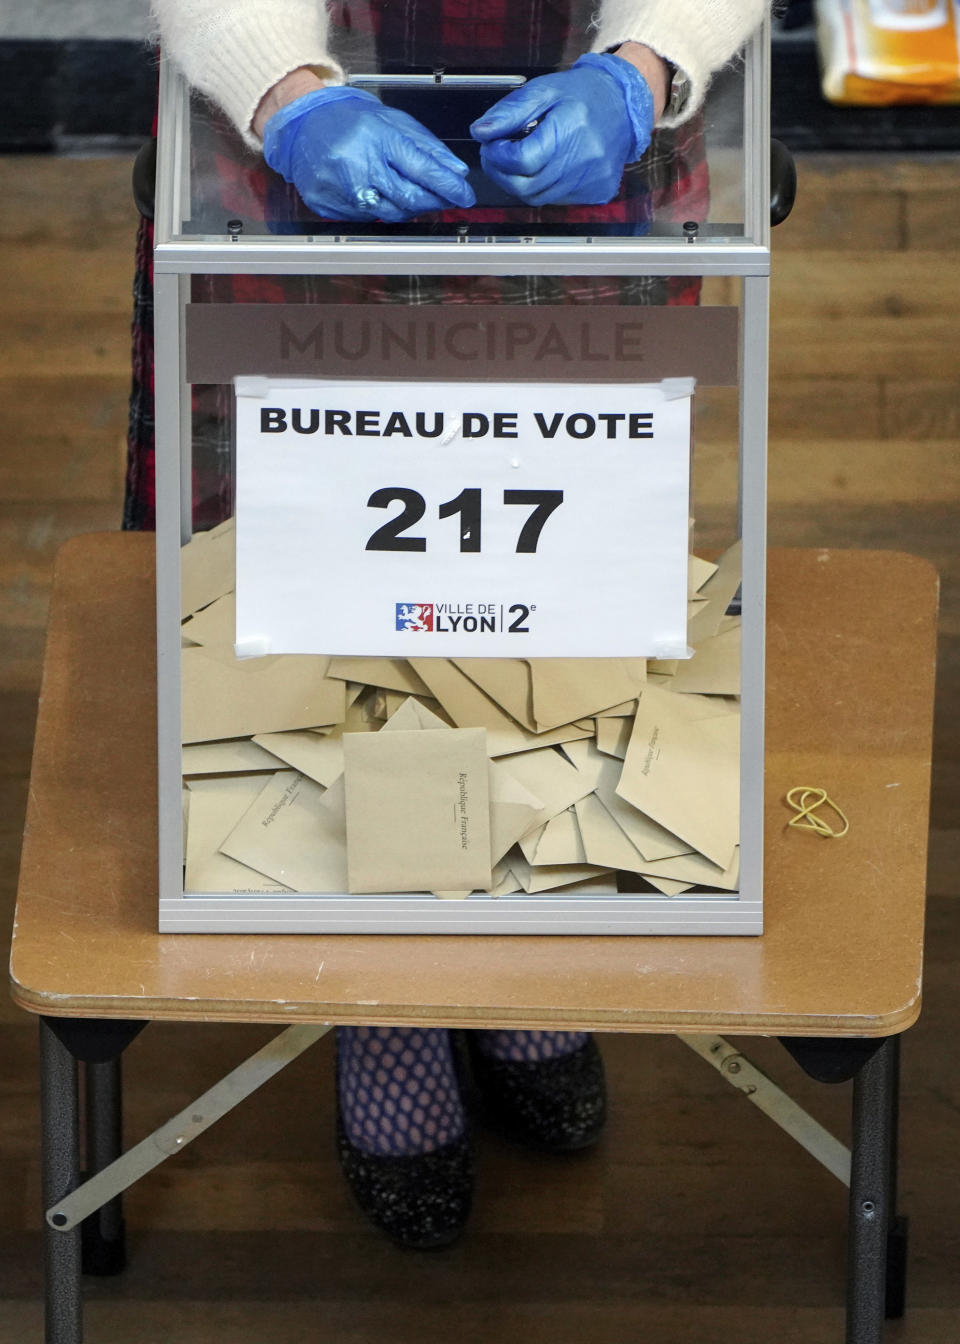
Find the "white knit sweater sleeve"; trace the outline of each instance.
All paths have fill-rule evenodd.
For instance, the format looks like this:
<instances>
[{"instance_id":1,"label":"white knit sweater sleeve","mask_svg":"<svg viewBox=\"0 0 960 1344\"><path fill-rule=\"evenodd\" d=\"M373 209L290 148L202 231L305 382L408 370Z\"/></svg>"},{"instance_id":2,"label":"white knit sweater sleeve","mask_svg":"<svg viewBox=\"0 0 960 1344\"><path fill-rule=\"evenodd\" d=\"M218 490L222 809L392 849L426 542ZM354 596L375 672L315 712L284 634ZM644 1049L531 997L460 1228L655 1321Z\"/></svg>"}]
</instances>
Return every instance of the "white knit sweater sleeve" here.
<instances>
[{"instance_id":1,"label":"white knit sweater sleeve","mask_svg":"<svg viewBox=\"0 0 960 1344\"><path fill-rule=\"evenodd\" d=\"M259 145L249 128L263 94L284 75L303 65L327 69L331 82L343 82L344 73L327 48L328 17L324 0L152 0L162 46L194 86L223 108L251 146ZM601 0L592 49L601 51L627 40L642 42L679 68L689 83L688 93L680 113L664 120L667 124L685 119L702 102L711 74L725 64L758 26L771 0Z\"/></svg>"},{"instance_id":2,"label":"white knit sweater sleeve","mask_svg":"<svg viewBox=\"0 0 960 1344\"><path fill-rule=\"evenodd\" d=\"M152 0L162 50L178 65L193 86L208 96L225 111L253 148L260 144L249 129L255 112L264 94L283 76L301 66L324 67L332 83L342 83L345 75L327 47L328 16L324 0Z\"/></svg>"},{"instance_id":3,"label":"white knit sweater sleeve","mask_svg":"<svg viewBox=\"0 0 960 1344\"><path fill-rule=\"evenodd\" d=\"M729 61L760 24L770 5L770 0L603 0L595 24L594 51L602 51L628 40L645 44L675 66L688 81L689 87L682 108L675 115L663 118L663 124L674 124L685 119L702 103L711 75Z\"/></svg>"}]
</instances>

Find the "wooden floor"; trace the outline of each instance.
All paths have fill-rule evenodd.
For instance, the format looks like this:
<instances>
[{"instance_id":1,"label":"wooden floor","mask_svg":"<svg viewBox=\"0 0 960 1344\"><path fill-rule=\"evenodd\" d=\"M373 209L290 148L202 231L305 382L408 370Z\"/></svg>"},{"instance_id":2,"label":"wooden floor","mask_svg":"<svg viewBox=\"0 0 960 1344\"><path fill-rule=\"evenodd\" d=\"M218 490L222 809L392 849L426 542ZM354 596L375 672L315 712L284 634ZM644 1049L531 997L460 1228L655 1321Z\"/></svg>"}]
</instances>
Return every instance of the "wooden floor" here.
<instances>
[{"instance_id":1,"label":"wooden floor","mask_svg":"<svg viewBox=\"0 0 960 1344\"><path fill-rule=\"evenodd\" d=\"M499 1341L688 1344L836 1344L842 1337L844 1192L675 1039L607 1037L613 1114L599 1151L562 1162L518 1153L484 1137L473 1227L459 1249L435 1255L404 1254L385 1244L352 1207L332 1158L331 1058L326 1042L133 1192L127 1202L131 1267L121 1279L90 1282L87 1318L91 1344L336 1341L340 1344L414 1344L456 1336L466 1344ZM960 859L960 467L960 259L960 160L805 159L796 213L776 234L771 409L771 542L786 544L899 548L929 557L943 574L943 613L932 838L930 934L924 1015L905 1043L902 1201L913 1223L909 1317L888 1330L896 1344L953 1344L960 1335L960 1080L953 1067L959 999L960 913L956 860ZM127 160L0 159L0 924L10 927L52 557L66 536L117 526L121 500L133 227ZM0 1009L0 1344L41 1338L35 1024L6 1002ZM151 1026L127 1054L128 1137L135 1140L176 1111L267 1036L260 1028ZM845 1133L850 1091L809 1084L774 1042L743 1044L827 1124Z\"/></svg>"}]
</instances>

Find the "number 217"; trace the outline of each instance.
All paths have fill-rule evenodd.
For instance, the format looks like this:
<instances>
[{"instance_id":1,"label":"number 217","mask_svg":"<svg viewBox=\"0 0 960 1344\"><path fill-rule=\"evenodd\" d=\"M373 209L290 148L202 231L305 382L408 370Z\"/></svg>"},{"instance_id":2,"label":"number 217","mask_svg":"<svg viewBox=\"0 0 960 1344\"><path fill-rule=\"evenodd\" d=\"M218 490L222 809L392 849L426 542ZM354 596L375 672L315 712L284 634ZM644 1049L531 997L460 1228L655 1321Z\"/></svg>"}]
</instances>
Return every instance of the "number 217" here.
<instances>
[{"instance_id":1,"label":"number 217","mask_svg":"<svg viewBox=\"0 0 960 1344\"><path fill-rule=\"evenodd\" d=\"M401 511L373 532L366 544L365 550L422 552L427 550L426 537L407 535L408 530L422 519L426 511L426 502L420 492L404 487L384 487L373 492L366 503L369 508L386 509L396 502L402 505ZM506 489L503 493L503 505L526 506L531 509L518 534L515 550L517 554L535 554L544 527L551 514L564 502L563 490L540 490ZM464 553L479 553L482 549L482 493L480 488L465 488L459 495L437 507L440 520L458 516L460 521L460 551Z\"/></svg>"}]
</instances>

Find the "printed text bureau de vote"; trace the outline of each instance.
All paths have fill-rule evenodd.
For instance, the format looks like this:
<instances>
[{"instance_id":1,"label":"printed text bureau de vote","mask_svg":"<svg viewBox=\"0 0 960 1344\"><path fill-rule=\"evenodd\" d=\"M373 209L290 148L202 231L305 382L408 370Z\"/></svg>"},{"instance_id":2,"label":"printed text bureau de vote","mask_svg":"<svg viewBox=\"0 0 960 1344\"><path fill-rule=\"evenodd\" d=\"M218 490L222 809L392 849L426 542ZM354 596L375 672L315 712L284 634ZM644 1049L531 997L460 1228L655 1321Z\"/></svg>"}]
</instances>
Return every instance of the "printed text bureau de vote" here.
<instances>
[{"instance_id":1,"label":"printed text bureau de vote","mask_svg":"<svg viewBox=\"0 0 960 1344\"><path fill-rule=\"evenodd\" d=\"M450 417L451 425L464 440L481 438L518 439L524 433L537 435L546 440L555 439L561 430L572 439L589 439L595 436L610 439L650 439L654 437L653 413L649 411L626 412L532 412L532 423L518 412L490 412L465 411ZM271 407L260 409L260 434L287 434L312 435L322 432L326 437L347 436L392 438L439 438L448 426L444 411L356 410L310 407Z\"/></svg>"}]
</instances>

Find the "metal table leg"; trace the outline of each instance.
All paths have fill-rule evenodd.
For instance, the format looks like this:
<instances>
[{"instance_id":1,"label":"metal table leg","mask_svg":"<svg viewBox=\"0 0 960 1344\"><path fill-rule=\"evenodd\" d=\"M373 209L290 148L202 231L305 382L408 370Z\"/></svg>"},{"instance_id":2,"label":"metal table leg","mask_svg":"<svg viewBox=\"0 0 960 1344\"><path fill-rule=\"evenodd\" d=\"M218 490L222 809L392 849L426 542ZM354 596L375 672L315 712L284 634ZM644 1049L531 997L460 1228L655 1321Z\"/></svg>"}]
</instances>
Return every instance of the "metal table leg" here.
<instances>
[{"instance_id":1,"label":"metal table leg","mask_svg":"<svg viewBox=\"0 0 960 1344\"><path fill-rule=\"evenodd\" d=\"M120 1055L112 1059L86 1062L85 1069L86 1165L84 1177L94 1176L120 1157L122 1149L122 1065ZM84 1274L104 1276L120 1273L126 1266L125 1233L121 1199L118 1195L85 1220L82 1226L82 1266Z\"/></svg>"},{"instance_id":2,"label":"metal table leg","mask_svg":"<svg viewBox=\"0 0 960 1344\"><path fill-rule=\"evenodd\" d=\"M905 1313L906 1299L907 1261L909 1241L909 1219L898 1212L900 1065L902 1036L890 1037L893 1059L892 1068L893 1074L891 1112L890 1185L885 1304L886 1319L901 1319Z\"/></svg>"},{"instance_id":3,"label":"metal table leg","mask_svg":"<svg viewBox=\"0 0 960 1344\"><path fill-rule=\"evenodd\" d=\"M42 1017L39 1021L40 1035L43 1191L44 1211L77 1187L79 1181L78 1069L75 1058L60 1041ZM45 1344L82 1344L81 1243L79 1228L66 1233L56 1231L45 1223L44 1234L45 1273Z\"/></svg>"},{"instance_id":4,"label":"metal table leg","mask_svg":"<svg viewBox=\"0 0 960 1344\"><path fill-rule=\"evenodd\" d=\"M890 1037L862 1064L853 1081L853 1121L847 1276L847 1344L880 1344L884 1326L888 1235L893 1218L892 1187L896 1109L896 1042Z\"/></svg>"}]
</instances>

